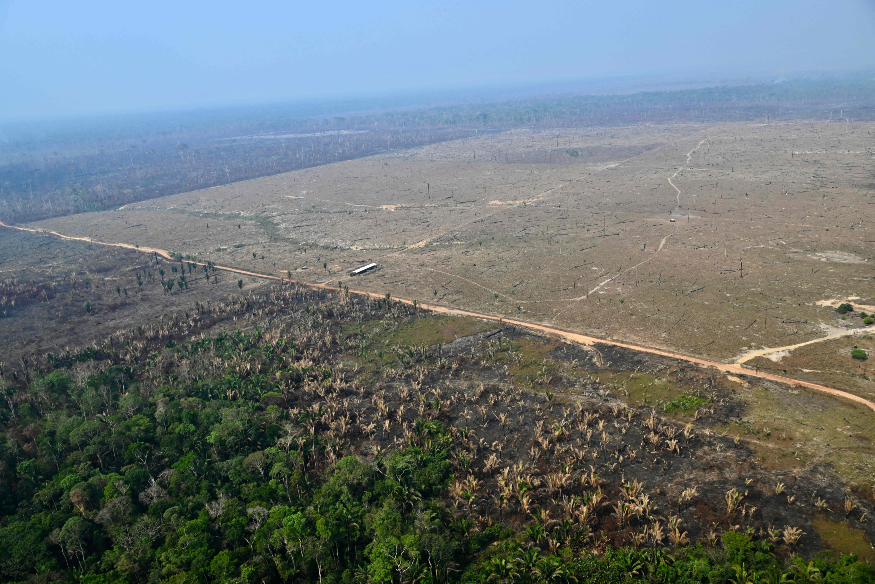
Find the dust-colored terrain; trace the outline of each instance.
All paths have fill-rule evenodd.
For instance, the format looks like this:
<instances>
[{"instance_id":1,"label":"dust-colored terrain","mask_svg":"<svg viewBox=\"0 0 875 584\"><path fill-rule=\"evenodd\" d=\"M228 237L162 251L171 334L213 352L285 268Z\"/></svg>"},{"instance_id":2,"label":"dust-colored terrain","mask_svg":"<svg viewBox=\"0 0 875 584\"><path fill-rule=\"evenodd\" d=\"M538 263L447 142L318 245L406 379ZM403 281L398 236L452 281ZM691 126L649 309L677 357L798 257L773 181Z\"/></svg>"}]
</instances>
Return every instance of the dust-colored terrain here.
<instances>
[{"instance_id":1,"label":"dust-colored terrain","mask_svg":"<svg viewBox=\"0 0 875 584\"><path fill-rule=\"evenodd\" d=\"M197 302L207 305L242 291L238 286L239 278L223 273L210 273L209 283L201 266L190 271L185 263L188 287L181 290L176 286L167 294L160 280L179 279L180 262L171 262L135 251L70 241L7 229L0 229L0 361L13 370L21 368L20 359L52 353L56 355L102 340L118 331L162 321L168 314L195 310ZM242 293L263 286L264 280L245 278Z\"/></svg>"},{"instance_id":2,"label":"dust-colored terrain","mask_svg":"<svg viewBox=\"0 0 875 584\"><path fill-rule=\"evenodd\" d=\"M381 269L355 279L356 288L497 315L728 361L757 348L791 346L824 336L821 324L834 321L834 309L816 304L824 299L871 296L873 240L866 218L871 214L873 157L868 147L875 124L799 122L779 124L668 125L587 130L517 131L445 143L132 204L118 210L53 219L34 225L67 234L168 249L206 261L313 282L344 281L350 268L375 260Z\"/></svg>"},{"instance_id":3,"label":"dust-colored terrain","mask_svg":"<svg viewBox=\"0 0 875 584\"><path fill-rule=\"evenodd\" d=\"M414 299L400 299L401 303L423 307L442 314L472 317L495 322L512 324L587 346L598 344L664 357L681 360L697 366L712 367L723 373L747 375L749 367L746 363L762 356L774 361L794 350L801 347L859 333L860 329L836 328L822 325L828 332L828 336L789 346L749 351L740 356L735 363L729 364L615 340L602 339L538 324L439 305L420 303ZM249 271L238 268L185 260L178 254L161 249L134 246L123 243L106 243L83 237L67 236L54 231L43 231L25 227L11 227L0 222L1 227L19 232L56 237L65 241L83 242L89 245L100 245L114 250L118 248L150 254L158 267L161 258L174 262L170 267L174 273L181 267L183 275L179 280L178 289L188 289L188 282L183 282L186 265L190 274L194 268L203 268L208 280L211 272L217 284L216 271L257 280L292 282L290 271L285 277ZM766 372L760 373L757 364L757 376L778 383L803 387L835 396L861 404L875 411L875 402L853 393L816 383L790 378L785 375ZM381 298L382 295L367 291L351 290L340 281L337 286L323 283L305 284L313 288L336 290L368 298ZM159 269L165 294L172 290L175 279L164 282L164 269ZM91 314L90 304L86 303L86 313ZM244 280L238 279L238 287L242 289ZM16 281L12 281L12 286L20 286ZM121 289L117 287L116 292L121 296ZM138 285L142 282L137 275ZM30 295L35 298L35 290ZM377 265L370 264L369 269ZM148 274L144 268L143 275Z\"/></svg>"}]
</instances>

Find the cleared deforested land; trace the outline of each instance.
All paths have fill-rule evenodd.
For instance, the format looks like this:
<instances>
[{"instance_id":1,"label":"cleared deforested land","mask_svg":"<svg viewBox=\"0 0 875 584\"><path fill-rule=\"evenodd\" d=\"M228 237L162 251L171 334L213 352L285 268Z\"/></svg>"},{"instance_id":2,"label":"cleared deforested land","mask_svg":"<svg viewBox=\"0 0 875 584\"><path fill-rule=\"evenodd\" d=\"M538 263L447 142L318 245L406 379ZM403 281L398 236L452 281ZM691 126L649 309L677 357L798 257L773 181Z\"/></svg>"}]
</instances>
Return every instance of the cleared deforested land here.
<instances>
[{"instance_id":1,"label":"cleared deforested land","mask_svg":"<svg viewBox=\"0 0 875 584\"><path fill-rule=\"evenodd\" d=\"M159 247L202 260L312 282L341 282L359 289L489 313L728 361L759 348L789 346L824 336L824 326L866 328L840 318L831 307L816 304L825 299L872 296L872 247L875 237L867 224L873 198L873 155L868 146L875 124L844 121L769 124L661 125L573 130L513 131L406 150L132 204L117 210L52 219L33 226L104 241ZM374 260L381 268L347 283L349 269Z\"/></svg>"},{"instance_id":2,"label":"cleared deforested land","mask_svg":"<svg viewBox=\"0 0 875 584\"><path fill-rule=\"evenodd\" d=\"M472 575L524 564L525 556L586 560L567 572L592 575L592 566L620 565L617 579L647 579L658 548L671 552L677 575L694 561L731 575L755 560L779 576L799 573L821 549L853 554L872 563L873 411L864 404L761 375L796 377L875 399L871 360L858 357L874 346L867 317L875 310L869 224L873 169L870 123L844 122L669 124L571 130L512 130L133 203L114 210L63 217L24 226L115 246L3 228L0 237L4 406L1 472L9 526L0 528L0 574L22 577L37 568L7 559L26 540L44 565L60 571L74 527L94 525L77 561L94 573L112 571L130 580L195 574L256 574L265 581L360 572L380 536L373 519L394 508L410 533L440 533L452 546L439 565ZM525 328L529 322L745 366L722 369L603 342L571 343ZM516 322L439 314L383 295L512 319ZM353 476L368 487L342 504L325 505L332 493L351 494L359 487L334 488ZM164 561L189 549L203 550L201 564ZM134 525L150 528L133 552L124 547ZM334 540L321 540L327 515L339 527ZM197 524L214 538L191 546ZM290 279L339 287L331 291L290 283ZM378 268L352 278L350 270L374 262ZM839 565L816 559L827 578ZM747 555L730 556L729 549L743 545Z\"/></svg>"}]
</instances>

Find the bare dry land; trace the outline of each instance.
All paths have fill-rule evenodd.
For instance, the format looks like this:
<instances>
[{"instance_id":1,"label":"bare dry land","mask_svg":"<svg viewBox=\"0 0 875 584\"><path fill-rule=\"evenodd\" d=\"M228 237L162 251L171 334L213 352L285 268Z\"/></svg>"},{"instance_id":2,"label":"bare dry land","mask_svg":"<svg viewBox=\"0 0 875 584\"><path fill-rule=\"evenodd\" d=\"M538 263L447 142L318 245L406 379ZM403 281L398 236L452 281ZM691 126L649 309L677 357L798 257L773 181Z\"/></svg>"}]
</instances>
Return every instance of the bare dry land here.
<instances>
[{"instance_id":1,"label":"bare dry land","mask_svg":"<svg viewBox=\"0 0 875 584\"><path fill-rule=\"evenodd\" d=\"M471 457L484 485L467 508L488 509L501 484L492 481L500 465L531 467L540 480L539 505L558 515L549 502L551 477L564 468L582 468L570 484L585 484L584 476L597 476L606 496L617 498L632 484L645 489L658 509L669 510L682 520L690 540L709 544L724 531L747 530L780 543L779 525L802 529L802 540L779 551L812 554L823 549L857 553L864 561L874 561L870 515L875 504L872 412L866 407L804 388L780 385L753 375L737 375L607 344L576 345L481 319L433 314L403 304L233 275L182 260L168 261L147 253L4 229L0 233L4 263L4 309L0 340L8 366L2 375L12 390L55 368L83 378L114 363L143 369L140 392L148 395L168 380L200 379L184 354L186 343L212 342L232 330L237 337L262 334L278 343L305 335L330 348L332 366L351 375L365 405L380 396L400 421L391 433L373 406L374 424L360 418L361 432L349 451L367 462L401 439L403 411L412 421L420 404L438 404L435 418L477 434L479 455ZM868 362L852 362L847 344L872 342L864 338L845 337L800 348L798 358L813 359L804 351L828 349L844 359L810 379L823 383L836 383L838 370L858 384L835 384L872 399L862 384L871 373ZM597 546L635 545L636 525L605 508L591 520L604 534ZM282 381L282 375L263 375L267 365L227 361L215 371L240 371L241 379ZM859 311L840 317L833 307L814 304L830 327L861 328ZM521 528L531 523L522 503L497 512L497 520ZM267 395L290 409L308 404L319 392ZM755 358L755 365L791 366L798 354ZM167 292L165 282L185 274L187 285ZM28 402L27 392L7 393L17 407ZM569 464L565 456L579 451L586 457ZM362 412L348 400L343 411ZM336 327L336 338L317 327ZM244 399L229 389L228 401ZM235 358L251 359L250 353L240 351ZM492 510L478 519L487 525ZM299 357L308 364L312 353Z\"/></svg>"},{"instance_id":2,"label":"bare dry land","mask_svg":"<svg viewBox=\"0 0 875 584\"><path fill-rule=\"evenodd\" d=\"M206 306L226 299L233 293L245 293L263 286L264 280L244 278L242 289L238 285L239 278L220 272L211 272L208 279L202 267L167 261L135 251L61 240L62 239L0 228L0 370L13 371L22 369L22 360L48 354L61 355L70 350L77 350L124 330L164 322L168 315L196 311L199 304ZM177 283L185 270L184 288L175 285L169 292L164 284L172 279Z\"/></svg>"},{"instance_id":3,"label":"bare dry land","mask_svg":"<svg viewBox=\"0 0 875 584\"><path fill-rule=\"evenodd\" d=\"M33 226L106 241L164 248L205 261L312 282L346 281L351 268L374 260L380 269L355 279L355 288L510 317L729 361L752 349L793 345L824 336L822 324L834 324L835 312L817 301L872 296L873 273L870 262L875 234L869 234L875 160L868 146L875 124L842 121L770 124L664 125L552 131L514 131L439 144L136 203L114 211L84 214L38 222Z\"/></svg>"}]
</instances>

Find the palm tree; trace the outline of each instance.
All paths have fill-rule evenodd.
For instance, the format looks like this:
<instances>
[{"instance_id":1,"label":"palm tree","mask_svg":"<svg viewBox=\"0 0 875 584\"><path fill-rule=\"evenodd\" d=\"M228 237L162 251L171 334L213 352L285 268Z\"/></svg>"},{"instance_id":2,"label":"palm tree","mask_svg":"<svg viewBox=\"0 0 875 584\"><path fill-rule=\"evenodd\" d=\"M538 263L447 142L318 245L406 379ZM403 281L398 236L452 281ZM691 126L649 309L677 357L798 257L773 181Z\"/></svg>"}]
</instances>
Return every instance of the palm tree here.
<instances>
[{"instance_id":1,"label":"palm tree","mask_svg":"<svg viewBox=\"0 0 875 584\"><path fill-rule=\"evenodd\" d=\"M558 581L563 579L575 581L577 579L565 572L562 561L558 558L554 556L550 556L545 558L538 563L539 582L546 583Z\"/></svg>"},{"instance_id":2,"label":"palm tree","mask_svg":"<svg viewBox=\"0 0 875 584\"><path fill-rule=\"evenodd\" d=\"M759 584L761 581L757 572L753 571L748 571L743 561L740 566L734 565L731 567L736 574L730 578L729 582L732 584Z\"/></svg>"},{"instance_id":3,"label":"palm tree","mask_svg":"<svg viewBox=\"0 0 875 584\"><path fill-rule=\"evenodd\" d=\"M623 572L627 574L631 578L640 574L645 564L645 556L639 552L635 551L630 551L618 550L613 559L614 563L622 568Z\"/></svg>"},{"instance_id":4,"label":"palm tree","mask_svg":"<svg viewBox=\"0 0 875 584\"><path fill-rule=\"evenodd\" d=\"M792 570L796 573L795 581L800 582L820 582L822 579L822 572L815 566L814 561L810 561L807 565L801 558L797 558Z\"/></svg>"},{"instance_id":5,"label":"palm tree","mask_svg":"<svg viewBox=\"0 0 875 584\"><path fill-rule=\"evenodd\" d=\"M519 575L514 562L506 558L493 558L490 563L490 569L491 573L488 579L490 581L496 580L502 584L509 584L515 581Z\"/></svg>"},{"instance_id":6,"label":"palm tree","mask_svg":"<svg viewBox=\"0 0 875 584\"><path fill-rule=\"evenodd\" d=\"M759 572L760 580L763 584L786 584L793 581L791 578L791 574L786 573L784 570L777 566L774 566L770 569Z\"/></svg>"},{"instance_id":7,"label":"palm tree","mask_svg":"<svg viewBox=\"0 0 875 584\"><path fill-rule=\"evenodd\" d=\"M538 569L538 563L540 559L540 549L534 547L524 551L520 556L518 556L515 560L519 566L521 579L533 581L536 574L539 574Z\"/></svg>"},{"instance_id":8,"label":"palm tree","mask_svg":"<svg viewBox=\"0 0 875 584\"><path fill-rule=\"evenodd\" d=\"M499 516L499 523L503 523L503 510L507 504L506 496L503 494L499 494L494 498L495 502L495 506L498 508Z\"/></svg>"},{"instance_id":9,"label":"palm tree","mask_svg":"<svg viewBox=\"0 0 875 584\"><path fill-rule=\"evenodd\" d=\"M528 537L533 544L536 544L544 537L545 531L543 526L537 523L534 523L526 526L525 530Z\"/></svg>"}]
</instances>

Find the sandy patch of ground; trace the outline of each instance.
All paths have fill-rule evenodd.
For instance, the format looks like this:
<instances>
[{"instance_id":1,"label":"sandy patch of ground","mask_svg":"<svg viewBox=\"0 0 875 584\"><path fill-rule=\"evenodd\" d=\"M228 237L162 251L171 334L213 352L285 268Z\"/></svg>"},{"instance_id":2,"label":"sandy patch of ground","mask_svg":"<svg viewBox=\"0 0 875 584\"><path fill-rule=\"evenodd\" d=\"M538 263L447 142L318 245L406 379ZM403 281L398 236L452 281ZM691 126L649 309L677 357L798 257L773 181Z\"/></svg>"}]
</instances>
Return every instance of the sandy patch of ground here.
<instances>
[{"instance_id":1,"label":"sandy patch of ground","mask_svg":"<svg viewBox=\"0 0 875 584\"><path fill-rule=\"evenodd\" d=\"M858 304L854 301L861 299L859 296L851 296L844 300L840 299L829 299L817 301L815 304L822 307L836 308L843 303L849 303L853 305L854 310L861 310L867 312L875 312L875 305Z\"/></svg>"},{"instance_id":2,"label":"sandy patch of ground","mask_svg":"<svg viewBox=\"0 0 875 584\"><path fill-rule=\"evenodd\" d=\"M741 364L749 361L758 357L764 357L769 359L774 362L778 362L783 358L789 356L793 350L809 345L854 335L864 335L872 331L870 329L860 328L847 328L835 327L824 324L820 324L821 327L826 334L826 336L787 346L757 349L748 351L738 356L735 360L736 363Z\"/></svg>"},{"instance_id":3,"label":"sandy patch of ground","mask_svg":"<svg viewBox=\"0 0 875 584\"><path fill-rule=\"evenodd\" d=\"M334 282L349 269L374 261L384 269L360 277L355 286L379 293L549 325L601 337L611 337L729 362L749 347L773 347L774 352L824 337L825 309L814 302L825 298L872 297L871 278L861 278L861 264L820 260L811 254L831 250L866 258L864 242L874 238L860 218L875 200L856 185L875 171L875 161L866 155L834 156L826 146L840 140L845 150L863 151L875 124L831 125L806 123L759 126L744 124L645 126L494 134L251 180L130 205L125 209L53 219L37 226L69 235L164 249L247 271L280 274L310 265L309 279ZM801 151L824 151L804 157L789 157L787 143ZM293 192L307 200L285 198Z\"/></svg>"},{"instance_id":4,"label":"sandy patch of ground","mask_svg":"<svg viewBox=\"0 0 875 584\"><path fill-rule=\"evenodd\" d=\"M822 261L857 264L861 263L865 263L869 260L866 259L851 253L836 251L829 251L825 252L819 252L811 254Z\"/></svg>"}]
</instances>

